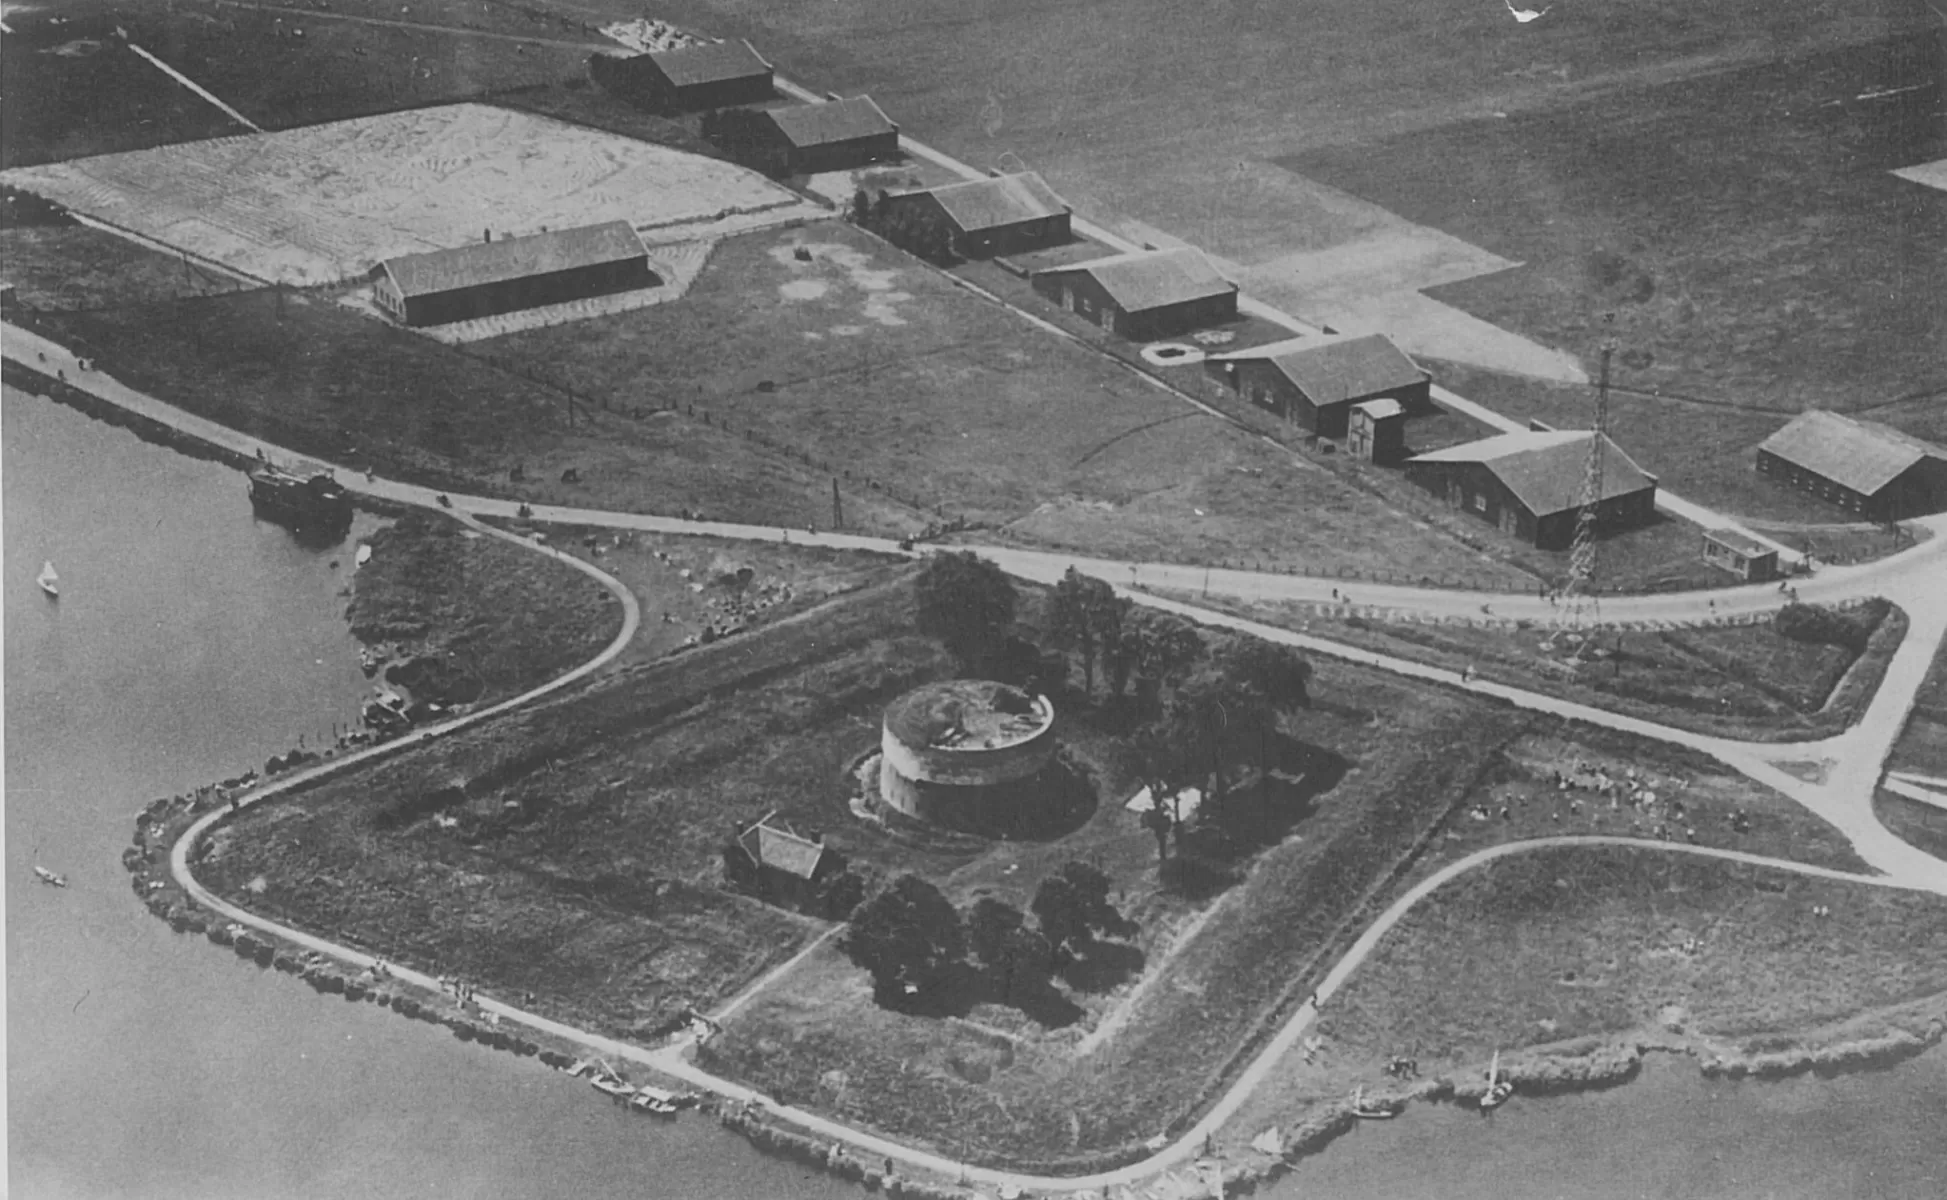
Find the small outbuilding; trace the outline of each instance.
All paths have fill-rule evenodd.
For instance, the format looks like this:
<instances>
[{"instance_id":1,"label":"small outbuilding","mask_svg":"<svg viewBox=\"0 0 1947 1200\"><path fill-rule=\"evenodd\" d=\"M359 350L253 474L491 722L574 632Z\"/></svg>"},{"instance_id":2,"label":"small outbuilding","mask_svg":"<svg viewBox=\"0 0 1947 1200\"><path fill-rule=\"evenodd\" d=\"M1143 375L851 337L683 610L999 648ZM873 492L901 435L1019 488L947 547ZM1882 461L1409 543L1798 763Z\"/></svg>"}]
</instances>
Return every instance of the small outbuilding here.
<instances>
[{"instance_id":1,"label":"small outbuilding","mask_svg":"<svg viewBox=\"0 0 1947 1200\"><path fill-rule=\"evenodd\" d=\"M1871 520L1893 520L1947 509L1947 449L1884 425L1822 410L1808 410L1767 439L1757 448L1756 469L1761 473L1792 485Z\"/></svg>"},{"instance_id":2,"label":"small outbuilding","mask_svg":"<svg viewBox=\"0 0 1947 1200\"><path fill-rule=\"evenodd\" d=\"M805 837L775 823L769 815L739 832L732 842L742 861L728 864L733 881L768 902L784 907L812 910L820 903L821 885L847 867L842 856L824 846L822 837Z\"/></svg>"},{"instance_id":3,"label":"small outbuilding","mask_svg":"<svg viewBox=\"0 0 1947 1200\"><path fill-rule=\"evenodd\" d=\"M1130 252L1043 269L1029 277L1034 290L1101 327L1131 340L1149 341L1236 319L1239 286L1223 277L1202 253L1190 248Z\"/></svg>"},{"instance_id":4,"label":"small outbuilding","mask_svg":"<svg viewBox=\"0 0 1947 1200\"><path fill-rule=\"evenodd\" d=\"M886 196L889 212L905 212L940 223L949 233L951 249L961 258L982 258L1029 252L1072 241L1071 207L1056 194L1037 173L1025 172Z\"/></svg>"},{"instance_id":5,"label":"small outbuilding","mask_svg":"<svg viewBox=\"0 0 1947 1200\"><path fill-rule=\"evenodd\" d=\"M749 154L766 168L780 174L811 174L852 169L895 158L899 152L899 129L869 96L758 111L747 135L741 135Z\"/></svg>"},{"instance_id":6,"label":"small outbuilding","mask_svg":"<svg viewBox=\"0 0 1947 1200\"><path fill-rule=\"evenodd\" d=\"M1764 582L1779 577L1779 552L1777 548L1735 530L1717 529L1706 531L1703 537L1703 560L1750 582Z\"/></svg>"},{"instance_id":7,"label":"small outbuilding","mask_svg":"<svg viewBox=\"0 0 1947 1200\"><path fill-rule=\"evenodd\" d=\"M698 43L667 50L628 55L597 54L590 59L590 75L598 85L638 104L664 112L690 112L763 103L775 98L774 69L747 41L738 39L712 43Z\"/></svg>"},{"instance_id":8,"label":"small outbuilding","mask_svg":"<svg viewBox=\"0 0 1947 1200\"><path fill-rule=\"evenodd\" d=\"M1406 409L1397 399L1383 398L1356 403L1350 406L1347 430L1347 451L1356 457L1380 465L1397 463L1406 457L1405 429Z\"/></svg>"},{"instance_id":9,"label":"small outbuilding","mask_svg":"<svg viewBox=\"0 0 1947 1200\"><path fill-rule=\"evenodd\" d=\"M657 285L660 281L649 266L646 248L626 220L498 240L487 240L449 249L396 256L382 261L371 270L376 305L402 324L416 327L443 324Z\"/></svg>"},{"instance_id":10,"label":"small outbuilding","mask_svg":"<svg viewBox=\"0 0 1947 1200\"><path fill-rule=\"evenodd\" d=\"M1382 334L1328 338L1295 338L1258 347L1211 355L1205 359L1205 370L1219 389L1246 398L1319 436L1336 439L1346 437L1351 406L1368 400L1393 399L1408 412L1423 409L1429 402L1431 376Z\"/></svg>"},{"instance_id":11,"label":"small outbuilding","mask_svg":"<svg viewBox=\"0 0 1947 1200\"><path fill-rule=\"evenodd\" d=\"M1568 548L1581 513L1591 437L1594 431L1516 431L1415 456L1406 462L1407 478L1458 507L1545 551ZM1599 529L1605 534L1639 526L1653 519L1657 481L1606 436L1602 436L1603 478L1596 516Z\"/></svg>"}]
</instances>

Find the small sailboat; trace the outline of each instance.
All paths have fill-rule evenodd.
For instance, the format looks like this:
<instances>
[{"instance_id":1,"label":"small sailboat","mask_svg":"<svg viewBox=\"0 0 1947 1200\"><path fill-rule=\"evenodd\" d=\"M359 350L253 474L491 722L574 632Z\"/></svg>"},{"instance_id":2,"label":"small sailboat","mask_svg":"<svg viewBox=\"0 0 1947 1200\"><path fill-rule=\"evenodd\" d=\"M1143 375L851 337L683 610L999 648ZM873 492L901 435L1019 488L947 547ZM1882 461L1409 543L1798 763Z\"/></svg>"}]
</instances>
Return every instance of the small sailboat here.
<instances>
[{"instance_id":1,"label":"small sailboat","mask_svg":"<svg viewBox=\"0 0 1947 1200\"><path fill-rule=\"evenodd\" d=\"M33 870L38 880L44 884L55 887L64 888L68 886L68 881L66 877L38 865L34 865Z\"/></svg>"},{"instance_id":2,"label":"small sailboat","mask_svg":"<svg viewBox=\"0 0 1947 1200\"><path fill-rule=\"evenodd\" d=\"M1512 1081L1500 1077L1498 1069L1498 1048L1494 1053L1488 1074L1488 1090L1479 1100L1479 1106L1484 1110L1496 1108L1507 1101L1513 1093L1514 1087Z\"/></svg>"},{"instance_id":3,"label":"small sailboat","mask_svg":"<svg viewBox=\"0 0 1947 1200\"><path fill-rule=\"evenodd\" d=\"M59 578L51 561L45 561L36 581L38 585L48 596L59 598Z\"/></svg>"},{"instance_id":4,"label":"small sailboat","mask_svg":"<svg viewBox=\"0 0 1947 1200\"><path fill-rule=\"evenodd\" d=\"M645 1085L636 1090L635 1094L628 1101L632 1109L663 1116L673 1116L679 1111L684 1098L673 1091Z\"/></svg>"},{"instance_id":5,"label":"small sailboat","mask_svg":"<svg viewBox=\"0 0 1947 1200\"><path fill-rule=\"evenodd\" d=\"M1367 1101L1364 1096L1362 1084L1355 1092L1351 1111L1354 1116L1361 1119L1389 1119L1398 1115L1402 1107L1396 1101L1390 1100Z\"/></svg>"},{"instance_id":6,"label":"small sailboat","mask_svg":"<svg viewBox=\"0 0 1947 1200\"><path fill-rule=\"evenodd\" d=\"M603 1073L590 1078L591 1085L597 1090L609 1096L618 1103L625 1103L636 1094L638 1089L616 1075Z\"/></svg>"}]
</instances>

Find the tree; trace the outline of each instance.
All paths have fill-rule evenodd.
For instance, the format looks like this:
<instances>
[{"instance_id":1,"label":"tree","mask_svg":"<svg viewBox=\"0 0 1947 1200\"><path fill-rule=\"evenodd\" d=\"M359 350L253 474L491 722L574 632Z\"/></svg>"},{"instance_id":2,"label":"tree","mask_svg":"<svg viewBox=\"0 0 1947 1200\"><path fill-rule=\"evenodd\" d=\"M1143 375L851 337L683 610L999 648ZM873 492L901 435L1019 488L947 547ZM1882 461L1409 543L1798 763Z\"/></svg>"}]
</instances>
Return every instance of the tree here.
<instances>
[{"instance_id":1,"label":"tree","mask_svg":"<svg viewBox=\"0 0 1947 1200\"><path fill-rule=\"evenodd\" d=\"M923 633L939 638L966 671L988 658L1004 641L1014 621L1017 597L1012 581L994 563L966 551L931 554L915 581L918 626Z\"/></svg>"},{"instance_id":2,"label":"tree","mask_svg":"<svg viewBox=\"0 0 1947 1200\"><path fill-rule=\"evenodd\" d=\"M1009 938L1025 925L1025 916L1018 908L992 897L984 897L977 902L968 915L966 924L968 947L984 967L995 968L1002 964Z\"/></svg>"},{"instance_id":3,"label":"tree","mask_svg":"<svg viewBox=\"0 0 1947 1200\"><path fill-rule=\"evenodd\" d=\"M898 997L909 987L917 991L933 983L965 956L965 937L958 911L934 885L909 872L858 908L841 944L851 962L871 973L877 992Z\"/></svg>"},{"instance_id":4,"label":"tree","mask_svg":"<svg viewBox=\"0 0 1947 1200\"><path fill-rule=\"evenodd\" d=\"M1029 906L1037 919L1040 930L1054 953L1070 953L1089 944L1097 935L1126 930L1129 924L1108 900L1109 880L1099 869L1081 861L1069 861L1057 873L1043 880Z\"/></svg>"},{"instance_id":5,"label":"tree","mask_svg":"<svg viewBox=\"0 0 1947 1200\"><path fill-rule=\"evenodd\" d=\"M1312 675L1312 665L1293 647L1246 635L1231 637L1216 656L1217 669L1232 683L1234 692L1248 697L1243 715L1247 724L1254 724L1258 737L1259 774L1268 773L1270 742L1276 731L1276 717L1310 705L1308 688Z\"/></svg>"},{"instance_id":6,"label":"tree","mask_svg":"<svg viewBox=\"0 0 1947 1200\"><path fill-rule=\"evenodd\" d=\"M1038 930L1023 925L1010 932L999 949L998 969L1002 979L1002 992L1009 1003L1018 1002L1030 983L1043 985L1052 964L1053 952L1047 938Z\"/></svg>"},{"instance_id":7,"label":"tree","mask_svg":"<svg viewBox=\"0 0 1947 1200\"><path fill-rule=\"evenodd\" d=\"M1084 696L1093 694L1094 669L1097 656L1097 628L1090 611L1086 578L1071 566L1054 588L1050 613L1050 638L1057 648L1078 653L1084 673Z\"/></svg>"},{"instance_id":8,"label":"tree","mask_svg":"<svg viewBox=\"0 0 1947 1200\"><path fill-rule=\"evenodd\" d=\"M867 194L863 188L858 188L852 198L851 217L852 223L861 226L867 225L871 212L871 204Z\"/></svg>"},{"instance_id":9,"label":"tree","mask_svg":"<svg viewBox=\"0 0 1947 1200\"><path fill-rule=\"evenodd\" d=\"M1159 713L1166 703L1167 695L1205 651L1204 641L1196 626L1172 614L1144 608L1131 608L1122 618L1118 645L1137 682L1138 701L1147 712Z\"/></svg>"}]
</instances>

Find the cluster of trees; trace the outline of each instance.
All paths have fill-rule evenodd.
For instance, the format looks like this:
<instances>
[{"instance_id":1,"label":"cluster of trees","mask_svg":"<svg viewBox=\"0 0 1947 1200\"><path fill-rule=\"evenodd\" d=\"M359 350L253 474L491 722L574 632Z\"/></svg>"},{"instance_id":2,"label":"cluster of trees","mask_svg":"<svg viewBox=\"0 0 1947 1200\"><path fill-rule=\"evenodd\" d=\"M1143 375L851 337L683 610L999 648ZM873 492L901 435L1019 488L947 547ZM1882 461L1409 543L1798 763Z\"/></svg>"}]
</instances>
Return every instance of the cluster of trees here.
<instances>
[{"instance_id":1,"label":"cluster of trees","mask_svg":"<svg viewBox=\"0 0 1947 1200\"><path fill-rule=\"evenodd\" d=\"M1294 648L1254 637L1207 630L1172 614L1133 605L1105 582L1070 569L1054 590L1050 619L1051 640L1080 659L1086 695L1094 696L1099 673L1109 700L1129 703L1139 724L1132 738L1141 774L1159 801L1194 783L1208 784L1201 819L1221 822L1231 778L1231 757L1240 744L1254 748L1260 775L1268 771L1280 717L1309 704L1310 665ZM1170 840L1180 824L1173 809L1160 803L1144 819L1158 841L1159 859L1167 859Z\"/></svg>"},{"instance_id":2,"label":"cluster of trees","mask_svg":"<svg viewBox=\"0 0 1947 1200\"><path fill-rule=\"evenodd\" d=\"M1190 784L1207 786L1199 821L1222 824L1238 750L1254 750L1260 775L1268 772L1281 718L1308 705L1312 665L1292 647L1241 634L1206 629L1170 613L1135 605L1104 581L1071 568L1053 589L1044 635L1050 645L1080 662L1085 697L1122 707L1133 723L1132 742L1143 778L1156 797L1171 797ZM919 630L940 639L967 673L995 664L1011 644L1019 601L1013 584L996 564L965 551L933 554L914 582ZM1180 823L1172 810L1161 805L1145 819L1158 842L1159 859L1165 860Z\"/></svg>"},{"instance_id":3,"label":"cluster of trees","mask_svg":"<svg viewBox=\"0 0 1947 1200\"><path fill-rule=\"evenodd\" d=\"M853 223L876 234L909 253L934 263L947 264L956 260L952 230L934 211L914 204L897 204L890 200L886 192L880 191L875 201L862 189L855 191L849 217Z\"/></svg>"},{"instance_id":4,"label":"cluster of trees","mask_svg":"<svg viewBox=\"0 0 1947 1200\"><path fill-rule=\"evenodd\" d=\"M1088 863L1072 861L1040 883L1027 913L994 897L983 897L964 915L934 885L914 873L904 874L855 911L840 946L853 963L870 973L879 999L894 1004L906 1003L970 967L986 972L1004 1002L1016 1004L1047 987L1051 974L1067 962L1086 955L1100 937L1133 934L1135 927L1110 902L1108 876Z\"/></svg>"},{"instance_id":5,"label":"cluster of trees","mask_svg":"<svg viewBox=\"0 0 1947 1200\"><path fill-rule=\"evenodd\" d=\"M1782 636L1801 642L1838 646L1860 654L1865 650L1872 634L1883 620L1889 606L1885 600L1877 599L1854 608L1843 609L1794 601L1777 611L1773 618L1773 629Z\"/></svg>"}]
</instances>

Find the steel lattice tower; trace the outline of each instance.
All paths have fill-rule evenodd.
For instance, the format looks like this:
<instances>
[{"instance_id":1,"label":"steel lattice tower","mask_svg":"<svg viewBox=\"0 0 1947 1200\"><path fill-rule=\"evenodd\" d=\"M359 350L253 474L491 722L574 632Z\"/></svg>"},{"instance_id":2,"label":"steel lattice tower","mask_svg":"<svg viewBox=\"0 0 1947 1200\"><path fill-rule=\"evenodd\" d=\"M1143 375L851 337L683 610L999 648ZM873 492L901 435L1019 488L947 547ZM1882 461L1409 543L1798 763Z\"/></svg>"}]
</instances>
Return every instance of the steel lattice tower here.
<instances>
[{"instance_id":1,"label":"steel lattice tower","mask_svg":"<svg viewBox=\"0 0 1947 1200\"><path fill-rule=\"evenodd\" d=\"M1586 460L1581 501L1571 547L1569 576L1564 589L1578 623L1584 615L1592 615L1597 603L1594 588L1598 559L1597 539L1598 513L1603 487L1610 361L1614 346L1606 342L1601 349L1601 362L1592 435Z\"/></svg>"}]
</instances>

